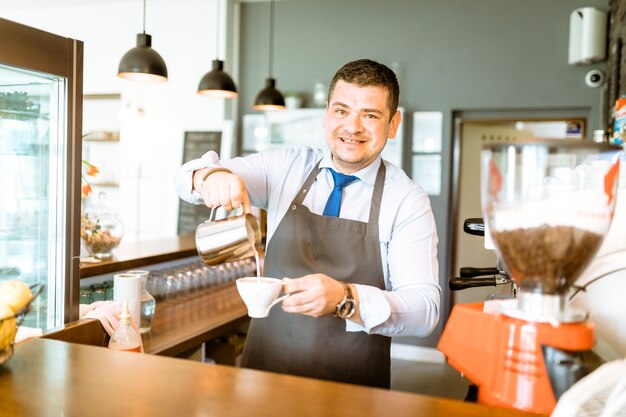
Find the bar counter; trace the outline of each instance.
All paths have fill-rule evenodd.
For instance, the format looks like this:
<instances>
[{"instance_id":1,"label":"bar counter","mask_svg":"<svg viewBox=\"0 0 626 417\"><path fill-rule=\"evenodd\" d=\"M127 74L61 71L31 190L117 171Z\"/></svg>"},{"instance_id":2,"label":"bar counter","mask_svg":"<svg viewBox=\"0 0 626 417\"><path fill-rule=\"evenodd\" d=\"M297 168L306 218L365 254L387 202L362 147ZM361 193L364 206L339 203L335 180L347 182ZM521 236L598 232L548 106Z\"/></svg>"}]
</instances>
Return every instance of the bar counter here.
<instances>
[{"instance_id":1,"label":"bar counter","mask_svg":"<svg viewBox=\"0 0 626 417\"><path fill-rule=\"evenodd\" d=\"M145 352L151 354L169 356L177 356L195 348L207 341L225 334L246 325L249 321L246 308L238 293L235 285L231 283L223 286L202 291L188 297L171 301L162 301L157 303L151 331L142 335ZM95 346L107 346L109 338L99 321L92 319L83 319L44 332L44 338L52 339Z\"/></svg>"},{"instance_id":2,"label":"bar counter","mask_svg":"<svg viewBox=\"0 0 626 417\"><path fill-rule=\"evenodd\" d=\"M271 373L137 353L116 352L103 348L43 339L31 339L16 346L14 356L0 368L0 414L4 417L31 416L201 416L205 417L322 416L387 416L528 417L537 415L523 412L412 394Z\"/></svg>"}]
</instances>

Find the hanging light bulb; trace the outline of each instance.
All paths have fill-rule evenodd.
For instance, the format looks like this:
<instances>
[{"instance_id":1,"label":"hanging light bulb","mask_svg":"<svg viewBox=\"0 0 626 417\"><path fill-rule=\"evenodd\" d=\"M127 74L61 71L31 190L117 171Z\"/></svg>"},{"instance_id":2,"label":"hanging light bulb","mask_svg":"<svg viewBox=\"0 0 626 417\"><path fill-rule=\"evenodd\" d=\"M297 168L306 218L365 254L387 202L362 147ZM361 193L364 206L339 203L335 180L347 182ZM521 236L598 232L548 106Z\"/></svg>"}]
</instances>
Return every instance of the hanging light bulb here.
<instances>
[{"instance_id":1,"label":"hanging light bulb","mask_svg":"<svg viewBox=\"0 0 626 417\"><path fill-rule=\"evenodd\" d=\"M118 72L119 77L135 81L150 82L162 82L167 81L168 77L166 64L162 58L151 46L151 35L145 33L146 0L143 0L143 32L137 35L137 46L126 52L119 63Z\"/></svg>"},{"instance_id":2,"label":"hanging light bulb","mask_svg":"<svg viewBox=\"0 0 626 417\"><path fill-rule=\"evenodd\" d=\"M223 70L224 62L216 58L212 63L212 70L205 74L199 83L198 94L214 98L233 98L238 96L236 85L230 76ZM220 34L220 30L219 23L221 19L220 8L221 0L217 0L217 19L216 54L219 54L220 42L219 44Z\"/></svg>"},{"instance_id":3,"label":"hanging light bulb","mask_svg":"<svg viewBox=\"0 0 626 417\"><path fill-rule=\"evenodd\" d=\"M281 92L275 87L276 81L272 76L273 46L274 4L274 0L272 0L270 4L270 26L269 30L270 34L269 45L269 76L266 80L265 88L259 92L255 100L255 103L253 107L256 110L263 110L268 111L281 110L285 110L285 101Z\"/></svg>"}]
</instances>

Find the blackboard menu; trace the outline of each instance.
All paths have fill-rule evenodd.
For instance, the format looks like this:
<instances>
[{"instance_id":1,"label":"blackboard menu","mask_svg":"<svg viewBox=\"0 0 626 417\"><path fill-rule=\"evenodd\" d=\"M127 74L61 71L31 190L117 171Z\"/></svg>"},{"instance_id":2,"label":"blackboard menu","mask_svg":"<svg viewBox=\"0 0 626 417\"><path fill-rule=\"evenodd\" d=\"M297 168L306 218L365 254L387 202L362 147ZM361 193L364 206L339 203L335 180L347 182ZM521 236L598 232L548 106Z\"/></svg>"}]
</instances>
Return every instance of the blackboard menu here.
<instances>
[{"instance_id":1,"label":"blackboard menu","mask_svg":"<svg viewBox=\"0 0 626 417\"><path fill-rule=\"evenodd\" d=\"M213 150L219 153L220 151L222 133L218 131L195 131L193 132L185 132L184 140L183 163L199 158L206 152ZM178 234L193 234L199 224L209 219L210 209L203 205L197 205L191 204L179 199Z\"/></svg>"}]
</instances>

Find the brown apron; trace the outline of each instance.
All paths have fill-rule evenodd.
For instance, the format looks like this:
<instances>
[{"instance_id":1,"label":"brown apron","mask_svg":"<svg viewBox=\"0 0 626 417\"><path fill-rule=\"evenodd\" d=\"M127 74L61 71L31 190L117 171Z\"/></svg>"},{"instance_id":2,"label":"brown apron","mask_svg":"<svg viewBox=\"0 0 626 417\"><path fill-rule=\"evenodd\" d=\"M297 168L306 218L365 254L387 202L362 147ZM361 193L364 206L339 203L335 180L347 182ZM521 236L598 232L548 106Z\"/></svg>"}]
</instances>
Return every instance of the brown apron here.
<instances>
[{"instance_id":1,"label":"brown apron","mask_svg":"<svg viewBox=\"0 0 626 417\"><path fill-rule=\"evenodd\" d=\"M363 332L346 332L345 321L332 315L316 318L304 315L284 312L277 306L272 309L268 319L252 319L243 353L242 366L256 369L343 382L386 388L390 387L390 348L391 338L379 335L369 335ZM384 289L384 278L380 250L378 223L385 176L385 167L381 160L373 193L368 223L314 214L302 204L307 194L320 171L319 162L311 172L287 211L272 238L266 255L264 275L277 278L288 277L293 278L315 273L322 273L341 281L372 286Z\"/></svg>"}]
</instances>

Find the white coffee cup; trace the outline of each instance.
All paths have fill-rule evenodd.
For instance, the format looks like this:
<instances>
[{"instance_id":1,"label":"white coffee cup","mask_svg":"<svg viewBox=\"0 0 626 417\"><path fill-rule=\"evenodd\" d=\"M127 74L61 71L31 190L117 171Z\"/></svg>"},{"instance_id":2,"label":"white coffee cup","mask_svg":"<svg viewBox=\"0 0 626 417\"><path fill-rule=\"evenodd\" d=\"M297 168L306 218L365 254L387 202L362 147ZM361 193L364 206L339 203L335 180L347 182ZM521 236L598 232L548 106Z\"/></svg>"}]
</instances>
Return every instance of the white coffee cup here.
<instances>
[{"instance_id":1,"label":"white coffee cup","mask_svg":"<svg viewBox=\"0 0 626 417\"><path fill-rule=\"evenodd\" d=\"M278 279L265 277L244 277L236 280L236 285L240 295L247 307L249 316L253 318L264 318L268 316L271 307L285 299L288 295L278 296L282 289L282 281Z\"/></svg>"}]
</instances>

